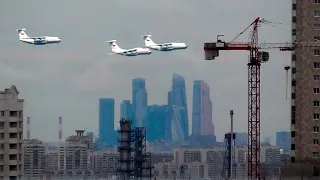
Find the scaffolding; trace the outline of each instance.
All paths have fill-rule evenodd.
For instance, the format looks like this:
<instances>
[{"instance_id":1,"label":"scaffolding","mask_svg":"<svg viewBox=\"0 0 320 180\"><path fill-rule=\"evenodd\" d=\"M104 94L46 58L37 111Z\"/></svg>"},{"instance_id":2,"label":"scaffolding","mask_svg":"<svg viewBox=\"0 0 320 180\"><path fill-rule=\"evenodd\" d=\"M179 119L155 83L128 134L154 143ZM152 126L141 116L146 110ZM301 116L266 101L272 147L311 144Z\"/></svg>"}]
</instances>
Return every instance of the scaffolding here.
<instances>
[{"instance_id":1,"label":"scaffolding","mask_svg":"<svg viewBox=\"0 0 320 180\"><path fill-rule=\"evenodd\" d=\"M118 140L119 144L118 150L119 154L119 166L117 170L120 180L127 180L131 179L133 170L132 165L132 150L133 152L132 145L133 140L132 132L133 134L132 127L132 122L124 118L121 118L120 123L120 129L118 130L120 137Z\"/></svg>"},{"instance_id":2,"label":"scaffolding","mask_svg":"<svg viewBox=\"0 0 320 180\"><path fill-rule=\"evenodd\" d=\"M146 128L144 127L139 127L135 129L134 140L135 144L134 149L134 178L137 179L151 179L152 175L151 155L151 153L147 153L146 150Z\"/></svg>"}]
</instances>

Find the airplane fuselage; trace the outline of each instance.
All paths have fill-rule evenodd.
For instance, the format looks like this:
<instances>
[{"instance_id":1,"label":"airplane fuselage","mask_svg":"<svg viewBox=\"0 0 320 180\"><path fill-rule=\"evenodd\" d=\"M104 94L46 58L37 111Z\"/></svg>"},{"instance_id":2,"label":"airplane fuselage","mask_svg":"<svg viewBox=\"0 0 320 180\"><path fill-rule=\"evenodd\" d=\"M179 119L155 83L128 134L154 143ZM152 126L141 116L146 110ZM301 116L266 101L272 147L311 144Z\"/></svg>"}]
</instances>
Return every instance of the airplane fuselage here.
<instances>
[{"instance_id":1,"label":"airplane fuselage","mask_svg":"<svg viewBox=\"0 0 320 180\"><path fill-rule=\"evenodd\" d=\"M57 37L56 37L44 36L46 37L38 38L34 38L30 37L26 38L20 38L20 41L30 44L37 45L43 45L47 44L60 43L61 41L61 39Z\"/></svg>"},{"instance_id":2,"label":"airplane fuselage","mask_svg":"<svg viewBox=\"0 0 320 180\"><path fill-rule=\"evenodd\" d=\"M116 52L114 53L122 55L127 56L131 56L146 55L150 55L151 53L150 49L146 48L137 48L134 50L126 50L118 52Z\"/></svg>"},{"instance_id":3,"label":"airplane fuselage","mask_svg":"<svg viewBox=\"0 0 320 180\"><path fill-rule=\"evenodd\" d=\"M162 44L151 45L147 46L148 48L161 51L169 51L183 49L187 49L188 46L184 43L167 43L169 44L161 45Z\"/></svg>"}]
</instances>

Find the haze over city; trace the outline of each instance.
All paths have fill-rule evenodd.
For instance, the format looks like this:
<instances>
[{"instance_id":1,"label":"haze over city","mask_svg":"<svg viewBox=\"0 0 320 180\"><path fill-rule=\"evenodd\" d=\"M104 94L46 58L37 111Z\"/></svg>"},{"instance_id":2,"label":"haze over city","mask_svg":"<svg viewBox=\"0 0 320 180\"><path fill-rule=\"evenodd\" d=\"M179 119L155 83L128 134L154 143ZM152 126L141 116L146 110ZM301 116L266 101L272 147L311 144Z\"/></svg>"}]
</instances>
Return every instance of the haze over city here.
<instances>
[{"instance_id":1,"label":"haze over city","mask_svg":"<svg viewBox=\"0 0 320 180\"><path fill-rule=\"evenodd\" d=\"M120 102L125 99L131 99L131 79L139 77L145 78L148 95L148 104L167 104L167 92L170 90L172 74L177 73L185 77L186 83L189 117L191 117L193 80L204 80L210 87L213 106L213 120L217 139L222 140L224 133L229 130L229 110L233 109L235 113L235 131L247 133L247 70L248 52L224 52L214 61L204 61L203 42L216 41L216 35L224 34L224 40L231 40L257 17L274 22L285 23L275 27L263 24L260 33L260 42L285 42L290 41L291 0L279 1L274 0L264 1L251 0L233 1L212 1L206 0L198 1L184 0L142 1L107 1L99 0L92 2L82 0L78 1L34 1L21 1L14 0L0 2L0 33L2 37L0 41L0 87L8 87L14 83L21 93L20 98L26 99L24 116L31 116L31 137L40 137L45 141L58 141L58 117L63 116L63 138L73 134L75 129L84 129L94 132L98 132L98 98L115 98L115 122L119 120ZM290 53L271 50L270 59L262 68L261 129L262 139L267 136L271 136L274 143L275 132L289 129L290 99L286 100L285 85L286 75L283 67L289 64ZM150 56L127 57L106 55L110 50L109 45L103 42L116 38L119 46L125 48L144 47L141 35L152 34L154 42L184 42L189 45L187 50L165 53L156 51ZM54 35L62 38L61 44L50 46L30 46L18 41L17 28L25 28L30 36ZM250 35L245 32L238 41L248 41ZM192 124L189 118L189 126Z\"/></svg>"}]
</instances>

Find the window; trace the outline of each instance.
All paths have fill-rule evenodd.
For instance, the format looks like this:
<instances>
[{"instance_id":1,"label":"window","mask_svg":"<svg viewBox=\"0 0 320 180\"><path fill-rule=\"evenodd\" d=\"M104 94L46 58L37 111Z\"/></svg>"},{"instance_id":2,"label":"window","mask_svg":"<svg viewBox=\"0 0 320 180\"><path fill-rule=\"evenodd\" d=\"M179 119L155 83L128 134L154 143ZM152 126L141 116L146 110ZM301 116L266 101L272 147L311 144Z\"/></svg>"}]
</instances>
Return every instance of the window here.
<instances>
[{"instance_id":1,"label":"window","mask_svg":"<svg viewBox=\"0 0 320 180\"><path fill-rule=\"evenodd\" d=\"M315 133L319 133L319 129L320 131L319 126L313 126L313 132Z\"/></svg>"},{"instance_id":2,"label":"window","mask_svg":"<svg viewBox=\"0 0 320 180\"><path fill-rule=\"evenodd\" d=\"M315 56L319 56L320 54L320 50L316 49L315 51L314 49L314 54Z\"/></svg>"},{"instance_id":3,"label":"window","mask_svg":"<svg viewBox=\"0 0 320 180\"><path fill-rule=\"evenodd\" d=\"M293 36L296 35L296 29L292 29L292 34Z\"/></svg>"},{"instance_id":4,"label":"window","mask_svg":"<svg viewBox=\"0 0 320 180\"><path fill-rule=\"evenodd\" d=\"M292 4L292 10L296 10L296 4Z\"/></svg>"},{"instance_id":5,"label":"window","mask_svg":"<svg viewBox=\"0 0 320 180\"><path fill-rule=\"evenodd\" d=\"M313 116L314 121L315 120L319 120L320 118L320 114L318 113L314 113Z\"/></svg>"},{"instance_id":6,"label":"window","mask_svg":"<svg viewBox=\"0 0 320 180\"><path fill-rule=\"evenodd\" d=\"M320 75L314 75L313 78L315 82L319 82L320 80Z\"/></svg>"},{"instance_id":7,"label":"window","mask_svg":"<svg viewBox=\"0 0 320 180\"><path fill-rule=\"evenodd\" d=\"M315 42L319 42L320 41L320 37L319 36L315 36L314 39Z\"/></svg>"},{"instance_id":8,"label":"window","mask_svg":"<svg viewBox=\"0 0 320 180\"><path fill-rule=\"evenodd\" d=\"M319 69L320 67L320 62L315 62L314 61L313 66L315 69Z\"/></svg>"},{"instance_id":9,"label":"window","mask_svg":"<svg viewBox=\"0 0 320 180\"><path fill-rule=\"evenodd\" d=\"M313 152L313 158L319 158L319 152Z\"/></svg>"},{"instance_id":10,"label":"window","mask_svg":"<svg viewBox=\"0 0 320 180\"><path fill-rule=\"evenodd\" d=\"M320 88L313 88L314 94L319 94L320 92Z\"/></svg>"},{"instance_id":11,"label":"window","mask_svg":"<svg viewBox=\"0 0 320 180\"><path fill-rule=\"evenodd\" d=\"M313 139L313 144L314 144L318 145L319 143L319 139Z\"/></svg>"},{"instance_id":12,"label":"window","mask_svg":"<svg viewBox=\"0 0 320 180\"><path fill-rule=\"evenodd\" d=\"M5 113L3 112L5 111L1 111L1 116L3 117Z\"/></svg>"},{"instance_id":13,"label":"window","mask_svg":"<svg viewBox=\"0 0 320 180\"><path fill-rule=\"evenodd\" d=\"M314 11L314 16L316 17L320 17L320 11Z\"/></svg>"},{"instance_id":14,"label":"window","mask_svg":"<svg viewBox=\"0 0 320 180\"><path fill-rule=\"evenodd\" d=\"M314 0L315 5L316 4L320 4L320 0Z\"/></svg>"},{"instance_id":15,"label":"window","mask_svg":"<svg viewBox=\"0 0 320 180\"><path fill-rule=\"evenodd\" d=\"M313 106L315 107L319 107L320 106L320 102L318 101L313 101Z\"/></svg>"}]
</instances>

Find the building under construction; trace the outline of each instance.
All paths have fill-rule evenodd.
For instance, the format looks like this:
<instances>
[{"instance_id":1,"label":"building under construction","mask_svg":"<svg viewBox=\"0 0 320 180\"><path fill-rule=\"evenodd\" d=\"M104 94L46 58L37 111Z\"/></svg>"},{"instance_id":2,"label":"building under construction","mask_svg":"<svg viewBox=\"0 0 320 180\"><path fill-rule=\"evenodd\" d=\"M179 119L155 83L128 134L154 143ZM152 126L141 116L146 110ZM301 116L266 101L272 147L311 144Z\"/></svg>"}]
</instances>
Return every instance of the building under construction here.
<instances>
[{"instance_id":1,"label":"building under construction","mask_svg":"<svg viewBox=\"0 0 320 180\"><path fill-rule=\"evenodd\" d=\"M118 140L119 141L119 145L118 149L119 153L119 162L118 175L120 180L139 179L151 179L152 175L151 154L146 152L146 128L142 127L134 129L133 131L131 123L133 123L125 118L121 118L120 123L120 130L118 130L120 136Z\"/></svg>"}]
</instances>

